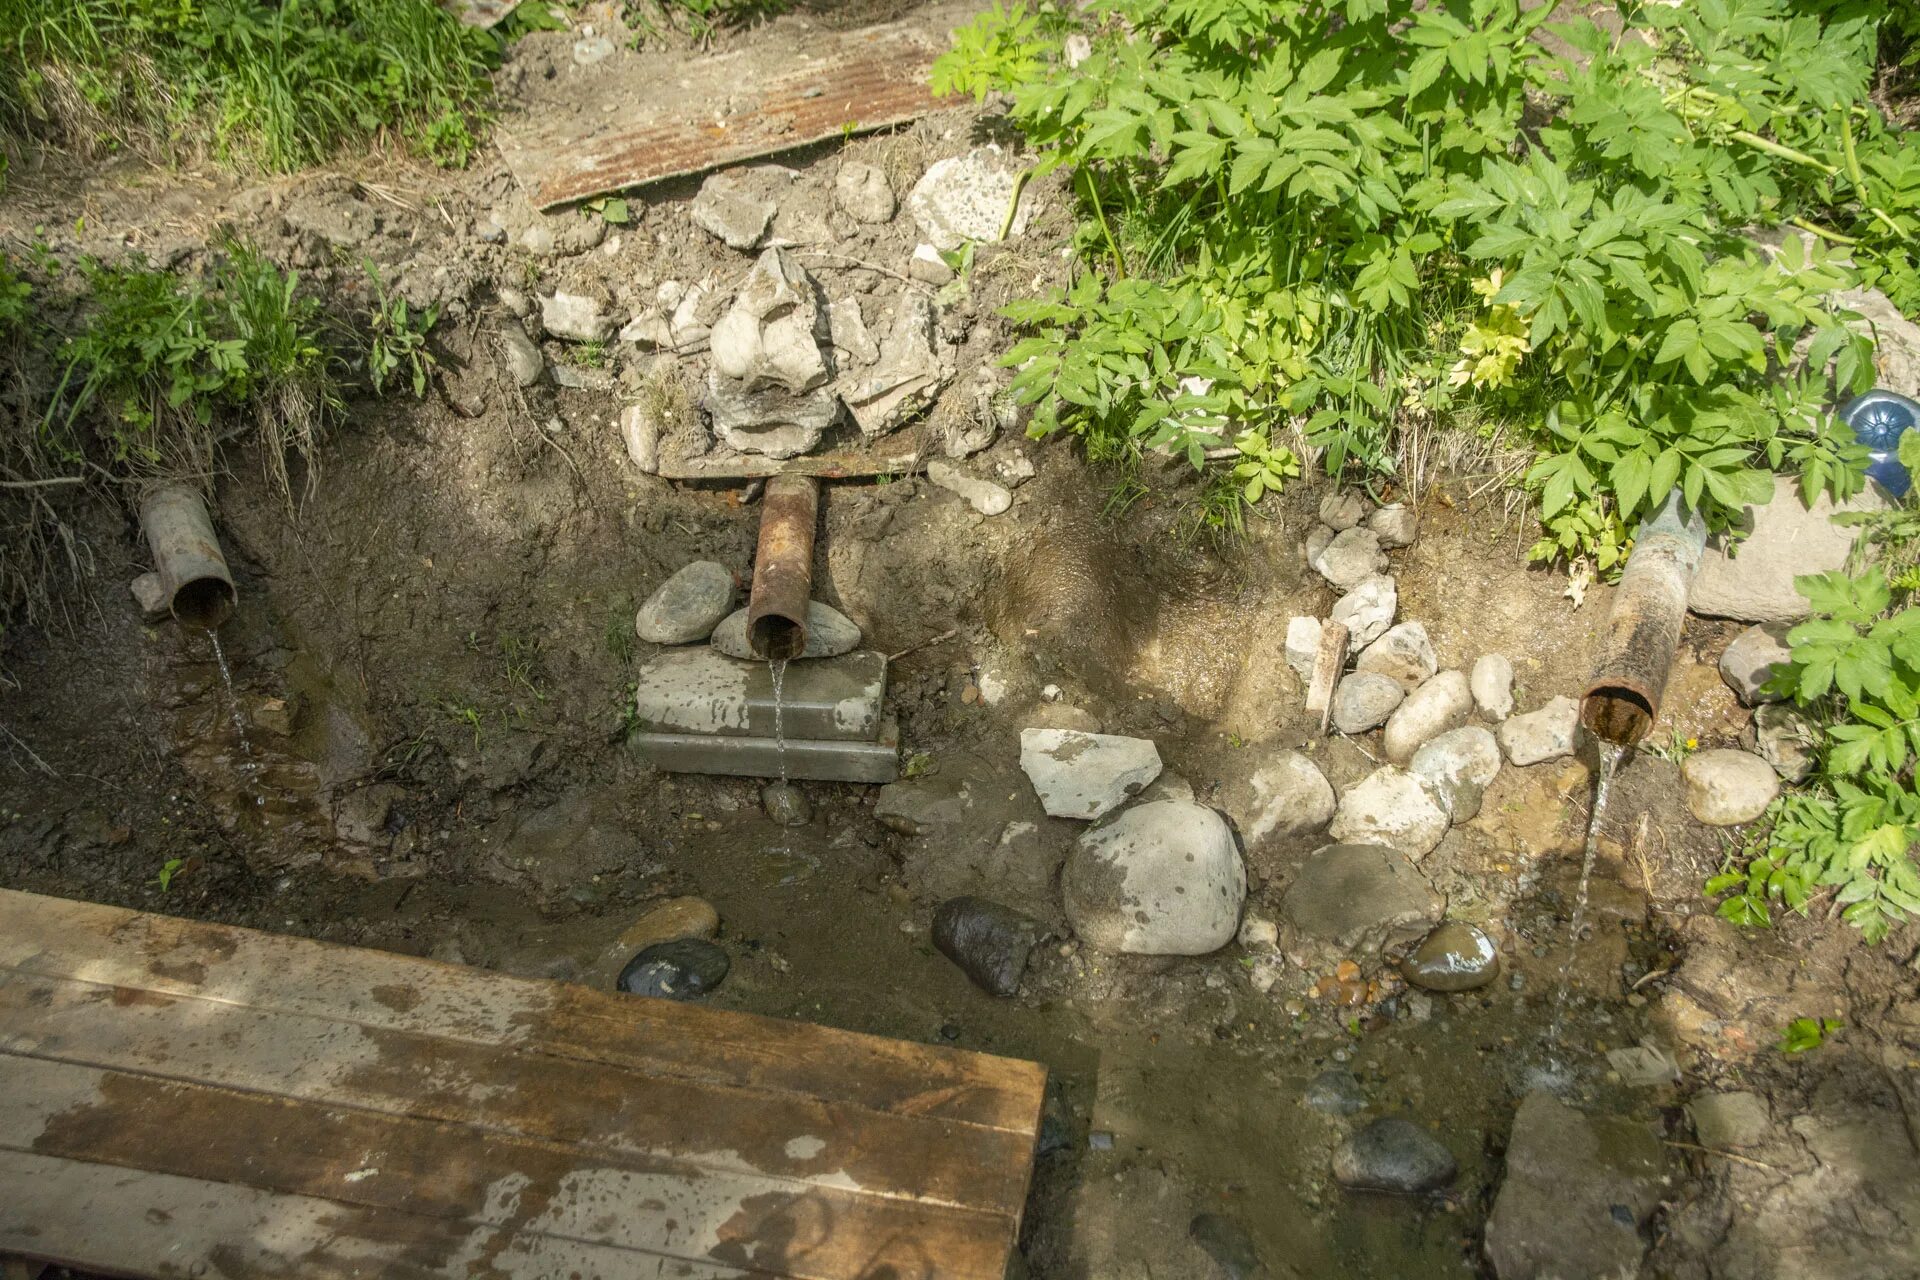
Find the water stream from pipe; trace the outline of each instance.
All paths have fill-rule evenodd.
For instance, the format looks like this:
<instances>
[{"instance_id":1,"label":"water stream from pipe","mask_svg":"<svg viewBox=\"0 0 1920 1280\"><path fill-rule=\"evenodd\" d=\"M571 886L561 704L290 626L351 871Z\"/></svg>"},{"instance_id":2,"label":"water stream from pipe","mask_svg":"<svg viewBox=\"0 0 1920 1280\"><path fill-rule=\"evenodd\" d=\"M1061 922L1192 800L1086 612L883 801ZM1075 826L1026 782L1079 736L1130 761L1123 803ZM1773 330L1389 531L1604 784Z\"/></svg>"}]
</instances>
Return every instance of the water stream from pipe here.
<instances>
[{"instance_id":1,"label":"water stream from pipe","mask_svg":"<svg viewBox=\"0 0 1920 1280\"><path fill-rule=\"evenodd\" d=\"M1622 744L1601 740L1598 745L1599 756L1597 782L1587 831L1582 868L1569 928L1566 955L1562 964L1548 1031L1548 1051L1550 1056L1560 1047L1573 960L1585 922L1591 879L1596 860L1600 833L1614 775L1626 749Z\"/></svg>"},{"instance_id":2,"label":"water stream from pipe","mask_svg":"<svg viewBox=\"0 0 1920 1280\"><path fill-rule=\"evenodd\" d=\"M784 787L790 785L783 725L783 678L788 663L785 659L769 661L769 669L774 717L774 734L780 778L780 785Z\"/></svg>"},{"instance_id":3,"label":"water stream from pipe","mask_svg":"<svg viewBox=\"0 0 1920 1280\"><path fill-rule=\"evenodd\" d=\"M240 748L242 759L239 770L242 775L250 777L256 770L251 744L242 710L238 698L231 670L218 637L217 631L208 628L207 634L222 682L229 715Z\"/></svg>"}]
</instances>

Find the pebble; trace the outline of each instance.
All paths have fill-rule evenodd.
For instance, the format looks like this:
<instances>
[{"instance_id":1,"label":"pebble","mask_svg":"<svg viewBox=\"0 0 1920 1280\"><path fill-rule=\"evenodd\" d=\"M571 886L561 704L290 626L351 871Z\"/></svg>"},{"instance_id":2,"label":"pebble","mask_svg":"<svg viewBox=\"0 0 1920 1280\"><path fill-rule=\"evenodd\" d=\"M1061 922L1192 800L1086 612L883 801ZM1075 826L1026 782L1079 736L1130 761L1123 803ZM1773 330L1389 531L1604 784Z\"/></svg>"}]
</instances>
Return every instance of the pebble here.
<instances>
[{"instance_id":1,"label":"pebble","mask_svg":"<svg viewBox=\"0 0 1920 1280\"><path fill-rule=\"evenodd\" d=\"M1501 754L1493 733L1480 726L1466 725L1436 736L1417 751L1407 766L1409 771L1430 780L1439 788L1455 825L1471 820L1477 815L1485 788L1491 784L1501 767Z\"/></svg>"},{"instance_id":2,"label":"pebble","mask_svg":"<svg viewBox=\"0 0 1920 1280\"><path fill-rule=\"evenodd\" d=\"M545 369L545 359L543 354L519 323L507 322L498 329L505 370L518 387L527 388L538 382Z\"/></svg>"},{"instance_id":3,"label":"pebble","mask_svg":"<svg viewBox=\"0 0 1920 1280\"><path fill-rule=\"evenodd\" d=\"M1369 504L1362 496L1352 491L1341 491L1327 495L1321 500L1318 510L1320 520L1337 533L1352 529L1368 518Z\"/></svg>"},{"instance_id":4,"label":"pebble","mask_svg":"<svg viewBox=\"0 0 1920 1280\"><path fill-rule=\"evenodd\" d=\"M1459 1166L1451 1151L1431 1133L1403 1117L1383 1117L1370 1122L1337 1148L1333 1158L1333 1173L1337 1182L1348 1188L1404 1193L1416 1193L1434 1190L1454 1180Z\"/></svg>"},{"instance_id":5,"label":"pebble","mask_svg":"<svg viewBox=\"0 0 1920 1280\"><path fill-rule=\"evenodd\" d=\"M609 38L603 35L596 35L579 40L574 44L572 52L573 61L578 65L584 67L596 64L611 56L615 51L615 46Z\"/></svg>"},{"instance_id":6,"label":"pebble","mask_svg":"<svg viewBox=\"0 0 1920 1280\"><path fill-rule=\"evenodd\" d=\"M1350 528L1338 533L1322 552L1312 560L1312 567L1337 589L1344 591L1350 590L1373 575L1384 572L1388 566L1388 560L1380 548L1378 536L1368 528Z\"/></svg>"},{"instance_id":7,"label":"pebble","mask_svg":"<svg viewBox=\"0 0 1920 1280\"><path fill-rule=\"evenodd\" d=\"M667 646L706 641L732 609L736 586L732 573L714 561L700 560L680 568L649 596L636 615L635 630L640 640Z\"/></svg>"},{"instance_id":8,"label":"pebble","mask_svg":"<svg viewBox=\"0 0 1920 1280\"><path fill-rule=\"evenodd\" d=\"M1437 674L1437 658L1424 624L1417 621L1409 621L1394 626L1362 651L1355 663L1355 671L1377 673L1396 679L1409 693Z\"/></svg>"},{"instance_id":9,"label":"pebble","mask_svg":"<svg viewBox=\"0 0 1920 1280\"><path fill-rule=\"evenodd\" d=\"M927 462L926 473L930 482L961 497L978 513L985 516L996 516L1008 510L1012 504L1012 493L1005 487L993 481L971 476L950 462L938 459Z\"/></svg>"},{"instance_id":10,"label":"pebble","mask_svg":"<svg viewBox=\"0 0 1920 1280\"><path fill-rule=\"evenodd\" d=\"M1501 654L1486 654L1477 660L1470 674L1470 687L1476 709L1483 718L1495 723L1504 722L1512 713L1514 702L1513 693L1514 671L1511 661Z\"/></svg>"},{"instance_id":11,"label":"pebble","mask_svg":"<svg viewBox=\"0 0 1920 1280\"><path fill-rule=\"evenodd\" d=\"M854 650L861 643L861 633L857 624L833 607L817 600L808 603L806 644L801 657L805 659L839 656ZM741 608L723 619L713 630L711 640L714 648L727 655L742 660L759 660L752 652L748 638L747 609Z\"/></svg>"},{"instance_id":12,"label":"pebble","mask_svg":"<svg viewBox=\"0 0 1920 1280\"><path fill-rule=\"evenodd\" d=\"M1496 738L1510 763L1523 767L1573 755L1579 727L1579 702L1561 695L1536 711L1508 718L1496 731Z\"/></svg>"},{"instance_id":13,"label":"pebble","mask_svg":"<svg viewBox=\"0 0 1920 1280\"><path fill-rule=\"evenodd\" d=\"M1383 748L1389 762L1405 766L1421 746L1441 734L1465 725L1473 706L1467 678L1462 672L1450 670L1436 674L1411 693L1389 719L1384 730Z\"/></svg>"},{"instance_id":14,"label":"pebble","mask_svg":"<svg viewBox=\"0 0 1920 1280\"><path fill-rule=\"evenodd\" d=\"M623 408L618 418L618 427L629 458L637 469L647 474L656 474L659 466L659 443L662 432L662 425L647 405L636 402Z\"/></svg>"},{"instance_id":15,"label":"pebble","mask_svg":"<svg viewBox=\"0 0 1920 1280\"><path fill-rule=\"evenodd\" d=\"M1391 576L1379 574L1363 579L1336 602L1331 612L1331 618L1349 628L1349 651L1356 652L1371 644L1390 628L1397 609L1397 591L1395 581Z\"/></svg>"},{"instance_id":16,"label":"pebble","mask_svg":"<svg viewBox=\"0 0 1920 1280\"><path fill-rule=\"evenodd\" d=\"M992 995L1005 997L1016 994L1031 953L1043 932L1039 921L991 900L964 895L944 902L935 912L931 936L937 949L959 967L975 985Z\"/></svg>"},{"instance_id":17,"label":"pebble","mask_svg":"<svg viewBox=\"0 0 1920 1280\"><path fill-rule=\"evenodd\" d=\"M689 939L711 939L719 930L720 918L715 908L703 898L683 896L662 900L646 910L619 938L619 945L625 951L641 950L657 943Z\"/></svg>"},{"instance_id":18,"label":"pebble","mask_svg":"<svg viewBox=\"0 0 1920 1280\"><path fill-rule=\"evenodd\" d=\"M1354 1114L1366 1108L1367 1098L1359 1081L1352 1071L1336 1067L1321 1072L1309 1082L1302 1096L1303 1104L1310 1109L1323 1114L1344 1116Z\"/></svg>"},{"instance_id":19,"label":"pebble","mask_svg":"<svg viewBox=\"0 0 1920 1280\"><path fill-rule=\"evenodd\" d=\"M679 1000L695 999L712 991L724 980L730 968L730 960L725 950L712 942L700 939L682 939L654 944L643 949L630 960L620 973L617 984L619 990L630 994Z\"/></svg>"},{"instance_id":20,"label":"pebble","mask_svg":"<svg viewBox=\"0 0 1920 1280\"><path fill-rule=\"evenodd\" d=\"M1452 822L1439 789L1427 779L1388 764L1374 771L1343 795L1328 831L1332 838L1345 843L1386 845L1418 861L1439 844Z\"/></svg>"},{"instance_id":21,"label":"pebble","mask_svg":"<svg viewBox=\"0 0 1920 1280\"><path fill-rule=\"evenodd\" d=\"M1391 677L1376 672L1358 672L1342 678L1335 689L1331 721L1341 733L1355 735L1367 732L1387 722L1407 696L1404 687Z\"/></svg>"},{"instance_id":22,"label":"pebble","mask_svg":"<svg viewBox=\"0 0 1920 1280\"><path fill-rule=\"evenodd\" d=\"M1418 529L1418 516L1411 507L1397 503L1382 507L1369 516L1367 525L1378 535L1382 548L1401 548L1409 546L1416 540Z\"/></svg>"},{"instance_id":23,"label":"pebble","mask_svg":"<svg viewBox=\"0 0 1920 1280\"><path fill-rule=\"evenodd\" d=\"M1459 921L1447 921L1438 926L1401 963L1401 972L1411 984L1433 991L1454 992L1474 989L1494 981L1500 972L1499 954L1491 939L1477 927Z\"/></svg>"},{"instance_id":24,"label":"pebble","mask_svg":"<svg viewBox=\"0 0 1920 1280\"><path fill-rule=\"evenodd\" d=\"M1790 663L1791 651L1786 639L1789 626L1785 622L1754 625L1736 637L1722 654L1718 669L1723 679L1745 707L1780 701L1780 695L1762 693L1763 688L1777 670Z\"/></svg>"},{"instance_id":25,"label":"pebble","mask_svg":"<svg viewBox=\"0 0 1920 1280\"><path fill-rule=\"evenodd\" d=\"M603 342L612 336L615 327L612 319L605 314L601 302L595 298L562 292L540 298L543 327L548 334L564 340L579 342Z\"/></svg>"},{"instance_id":26,"label":"pebble","mask_svg":"<svg viewBox=\"0 0 1920 1280\"><path fill-rule=\"evenodd\" d=\"M767 817L777 825L785 827L803 826L812 818L811 802L799 787L788 781L776 781L765 785L760 794L761 805Z\"/></svg>"},{"instance_id":27,"label":"pebble","mask_svg":"<svg viewBox=\"0 0 1920 1280\"><path fill-rule=\"evenodd\" d=\"M858 161L847 161L841 165L835 181L835 199L839 207L859 222L872 225L891 221L897 210L897 200L884 172L878 167Z\"/></svg>"},{"instance_id":28,"label":"pebble","mask_svg":"<svg viewBox=\"0 0 1920 1280\"><path fill-rule=\"evenodd\" d=\"M1780 792L1780 778L1772 766L1755 754L1725 748L1703 751L1688 757L1681 767L1688 808L1697 820L1711 826L1736 826L1759 819Z\"/></svg>"}]
</instances>

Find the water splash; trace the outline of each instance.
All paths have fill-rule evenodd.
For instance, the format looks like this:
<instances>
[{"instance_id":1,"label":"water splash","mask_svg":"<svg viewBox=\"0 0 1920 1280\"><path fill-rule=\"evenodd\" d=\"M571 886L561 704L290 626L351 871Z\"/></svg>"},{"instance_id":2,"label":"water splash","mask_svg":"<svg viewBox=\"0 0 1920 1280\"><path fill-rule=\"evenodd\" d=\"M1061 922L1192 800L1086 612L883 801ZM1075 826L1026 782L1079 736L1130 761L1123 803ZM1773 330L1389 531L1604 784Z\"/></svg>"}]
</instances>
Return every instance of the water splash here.
<instances>
[{"instance_id":1,"label":"water splash","mask_svg":"<svg viewBox=\"0 0 1920 1280\"><path fill-rule=\"evenodd\" d=\"M1560 971L1547 1038L1550 1065L1557 1066L1552 1057L1561 1043L1573 961L1585 923L1591 880L1596 861L1601 827L1615 773L1626 750L1624 745L1603 740L1599 743L1598 775L1585 843L1582 867L1568 934L1566 952Z\"/></svg>"},{"instance_id":2,"label":"water splash","mask_svg":"<svg viewBox=\"0 0 1920 1280\"><path fill-rule=\"evenodd\" d=\"M222 682L230 721L233 727L241 758L236 770L243 784L240 794L243 803L259 770L239 701L231 669L216 631L208 628L207 634ZM252 801L255 806L265 806L265 795L253 794Z\"/></svg>"},{"instance_id":3,"label":"water splash","mask_svg":"<svg viewBox=\"0 0 1920 1280\"><path fill-rule=\"evenodd\" d=\"M780 778L782 786L789 784L789 776L783 722L783 678L788 663L785 659L769 660L769 669L774 719L774 734Z\"/></svg>"}]
</instances>

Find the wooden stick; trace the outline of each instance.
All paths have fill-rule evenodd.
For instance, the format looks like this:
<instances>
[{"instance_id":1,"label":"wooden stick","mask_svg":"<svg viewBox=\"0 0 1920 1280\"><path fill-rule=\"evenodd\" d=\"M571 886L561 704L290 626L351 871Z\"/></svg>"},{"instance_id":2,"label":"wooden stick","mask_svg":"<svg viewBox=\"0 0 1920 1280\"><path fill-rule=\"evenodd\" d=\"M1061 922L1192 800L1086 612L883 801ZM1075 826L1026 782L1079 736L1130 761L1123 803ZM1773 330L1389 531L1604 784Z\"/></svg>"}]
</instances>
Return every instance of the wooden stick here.
<instances>
[{"instance_id":1,"label":"wooden stick","mask_svg":"<svg viewBox=\"0 0 1920 1280\"><path fill-rule=\"evenodd\" d=\"M1731 1152L1677 1140L1665 1140L1665 1146L1717 1156L1768 1171L1779 1172L1779 1166Z\"/></svg>"},{"instance_id":2,"label":"wooden stick","mask_svg":"<svg viewBox=\"0 0 1920 1280\"><path fill-rule=\"evenodd\" d=\"M1307 693L1306 710L1319 716L1319 733L1324 736L1328 730L1334 689L1345 664L1350 633L1348 627L1336 621L1328 620L1322 623L1321 639Z\"/></svg>"}]
</instances>

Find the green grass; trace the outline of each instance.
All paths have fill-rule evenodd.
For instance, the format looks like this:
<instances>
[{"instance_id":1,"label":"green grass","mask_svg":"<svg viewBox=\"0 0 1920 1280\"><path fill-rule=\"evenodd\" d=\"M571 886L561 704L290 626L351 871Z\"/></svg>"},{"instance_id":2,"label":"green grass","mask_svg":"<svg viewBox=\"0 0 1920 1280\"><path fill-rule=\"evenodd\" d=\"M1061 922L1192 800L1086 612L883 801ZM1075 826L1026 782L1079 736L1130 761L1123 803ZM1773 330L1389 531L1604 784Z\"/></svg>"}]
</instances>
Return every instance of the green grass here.
<instances>
[{"instance_id":1,"label":"green grass","mask_svg":"<svg viewBox=\"0 0 1920 1280\"><path fill-rule=\"evenodd\" d=\"M464 165L475 147L499 45L496 37L464 26L429 0L57 0L0 0L0 128L93 152L129 151L173 161L205 152L233 166L284 172L329 158L344 146L386 139L444 165Z\"/></svg>"}]
</instances>

